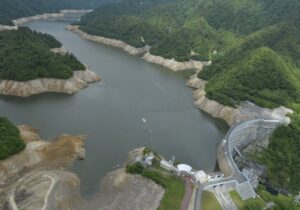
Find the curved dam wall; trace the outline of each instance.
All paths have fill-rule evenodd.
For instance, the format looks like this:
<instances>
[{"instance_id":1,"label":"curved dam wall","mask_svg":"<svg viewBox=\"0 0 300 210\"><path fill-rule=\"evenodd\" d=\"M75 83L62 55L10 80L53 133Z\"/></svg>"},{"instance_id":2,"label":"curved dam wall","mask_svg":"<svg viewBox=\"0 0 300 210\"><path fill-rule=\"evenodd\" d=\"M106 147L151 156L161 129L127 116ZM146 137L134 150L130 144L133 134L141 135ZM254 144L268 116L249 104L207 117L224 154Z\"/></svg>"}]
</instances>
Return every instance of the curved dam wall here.
<instances>
[{"instance_id":1,"label":"curved dam wall","mask_svg":"<svg viewBox=\"0 0 300 210\"><path fill-rule=\"evenodd\" d=\"M228 184L234 182L237 191L243 200L256 197L256 195L248 177L240 171L233 158L239 151L241 149L247 146L253 142L261 140L266 138L282 123L278 120L271 120L258 119L254 120L246 121L233 126L228 132L219 147L218 154L218 163L221 170L224 174L225 178L215 183L210 183L209 187L213 186L217 184Z\"/></svg>"},{"instance_id":2,"label":"curved dam wall","mask_svg":"<svg viewBox=\"0 0 300 210\"><path fill-rule=\"evenodd\" d=\"M233 129L229 131L228 142L229 150L231 153L235 153L235 147L240 150L252 143L253 141L265 139L267 137L277 128L280 123L278 120L262 120L258 119L260 120L255 120L247 121L237 125Z\"/></svg>"}]
</instances>

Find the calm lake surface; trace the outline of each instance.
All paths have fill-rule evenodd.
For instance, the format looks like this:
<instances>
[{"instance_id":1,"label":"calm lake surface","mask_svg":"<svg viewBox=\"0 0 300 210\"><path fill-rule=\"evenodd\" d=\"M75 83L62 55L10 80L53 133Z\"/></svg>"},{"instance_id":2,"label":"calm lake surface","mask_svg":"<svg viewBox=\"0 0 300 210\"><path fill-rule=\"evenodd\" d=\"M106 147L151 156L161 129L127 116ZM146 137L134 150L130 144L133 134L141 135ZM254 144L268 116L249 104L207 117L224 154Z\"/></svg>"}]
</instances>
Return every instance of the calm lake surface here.
<instances>
[{"instance_id":1,"label":"calm lake surface","mask_svg":"<svg viewBox=\"0 0 300 210\"><path fill-rule=\"evenodd\" d=\"M103 79L100 83L93 84L75 95L53 94L45 94L24 99L9 97L0 97L0 115L8 117L16 124L27 124L39 128L41 136L46 139L51 139L63 133L76 134L89 134L86 143L86 160L75 162L72 169L80 178L83 195L88 195L98 189L102 177L126 160L128 152L135 148L143 146L149 147L168 158L175 154L177 160L191 165L197 169L201 169L210 172L214 170L218 145L228 128L224 122L215 119L195 108L193 104L192 89L185 86L186 75L182 73L176 73L144 61L137 56L131 56L117 49L101 45L82 39L78 36L64 29L68 22L48 21L38 21L27 24L30 28L53 35L71 52L83 63L90 65ZM142 118L146 119L146 123L143 122Z\"/></svg>"}]
</instances>

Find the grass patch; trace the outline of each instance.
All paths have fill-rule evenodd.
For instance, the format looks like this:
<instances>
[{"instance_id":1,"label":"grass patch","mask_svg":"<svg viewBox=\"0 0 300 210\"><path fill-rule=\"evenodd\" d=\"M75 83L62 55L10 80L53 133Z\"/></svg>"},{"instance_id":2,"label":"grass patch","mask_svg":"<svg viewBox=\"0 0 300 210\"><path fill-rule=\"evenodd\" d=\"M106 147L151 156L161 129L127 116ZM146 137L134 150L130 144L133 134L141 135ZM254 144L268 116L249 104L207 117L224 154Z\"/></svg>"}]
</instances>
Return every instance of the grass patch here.
<instances>
[{"instance_id":1,"label":"grass patch","mask_svg":"<svg viewBox=\"0 0 300 210\"><path fill-rule=\"evenodd\" d=\"M222 208L219 203L214 194L208 191L203 191L202 200L202 210L222 210Z\"/></svg>"},{"instance_id":2,"label":"grass patch","mask_svg":"<svg viewBox=\"0 0 300 210\"><path fill-rule=\"evenodd\" d=\"M229 193L229 194L237 207L239 208L237 209L243 209L244 207L244 202L239 195L237 191L232 191L230 192Z\"/></svg>"},{"instance_id":3,"label":"grass patch","mask_svg":"<svg viewBox=\"0 0 300 210\"><path fill-rule=\"evenodd\" d=\"M252 199L248 199L244 201L242 199L239 195L237 191L230 191L229 194L234 202L236 206L239 210L253 210L251 209L259 210L263 209L266 205L265 201L259 198Z\"/></svg>"}]
</instances>

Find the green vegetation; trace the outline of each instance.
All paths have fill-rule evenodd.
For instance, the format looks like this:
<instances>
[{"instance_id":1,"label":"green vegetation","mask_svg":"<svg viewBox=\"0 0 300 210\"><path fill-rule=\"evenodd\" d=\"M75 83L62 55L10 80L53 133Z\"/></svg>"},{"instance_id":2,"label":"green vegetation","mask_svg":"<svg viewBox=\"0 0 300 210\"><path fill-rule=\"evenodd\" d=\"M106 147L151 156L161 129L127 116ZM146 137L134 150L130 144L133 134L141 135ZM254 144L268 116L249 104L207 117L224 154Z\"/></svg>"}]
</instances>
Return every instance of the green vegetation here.
<instances>
[{"instance_id":1,"label":"green vegetation","mask_svg":"<svg viewBox=\"0 0 300 210\"><path fill-rule=\"evenodd\" d=\"M197 75L208 82L205 88L208 98L233 107L247 100L264 107L274 108L282 105L293 108L296 112L293 116L292 124L286 127L281 127L276 131L271 139L270 147L261 156L261 160L268 168L268 180L278 187L282 187L292 191L300 190L300 186L297 175L300 171L300 157L297 153L300 143L300 110L299 106L300 100L300 4L299 0L210 0L124 0L117 3L103 6L83 17L79 23L81 29L89 33L122 40L136 47L151 45L151 53L157 55L182 61L193 59L200 60L212 60L212 65L206 67Z\"/></svg>"},{"instance_id":2,"label":"green vegetation","mask_svg":"<svg viewBox=\"0 0 300 210\"><path fill-rule=\"evenodd\" d=\"M208 82L205 88L208 97L221 103L233 107L246 100L250 101L262 106L272 108L283 105L294 109L295 113L292 117L292 123L288 126L278 128L271 139L269 148L260 155L259 160L268 167L268 180L276 186L285 188L293 192L300 189L300 182L296 179L300 171L300 157L297 153L300 143L300 51L300 0L294 0L158 0L123 0L115 3L102 6L83 17L79 23L81 29L88 33L122 40L135 47L152 46L151 50L152 54L183 61L192 59L201 60L212 60L212 65L206 67L198 76ZM6 79L26 80L41 77L67 78L71 76L73 71L82 67L80 63L71 55L59 56L49 52L50 46L57 46L56 42L44 36L34 38L28 31L27 37L17 32L0 32L0 78ZM90 0L79 6L79 0L72 1L72 5L66 0L61 1L55 0L43 1L36 4L37 0L18 1L14 0L0 0L0 23L11 23L10 19L46 12L56 11L63 8L84 8L96 5L97 0ZM43 42L41 37L45 37Z\"/></svg>"},{"instance_id":3,"label":"green vegetation","mask_svg":"<svg viewBox=\"0 0 300 210\"><path fill-rule=\"evenodd\" d=\"M249 199L245 201L243 201L237 192L238 191L231 191L229 193L232 199L239 210L262 210L266 205L265 201L259 198L251 199Z\"/></svg>"},{"instance_id":4,"label":"green vegetation","mask_svg":"<svg viewBox=\"0 0 300 210\"><path fill-rule=\"evenodd\" d=\"M287 105L292 102L300 101L300 90L299 86L300 82L297 77L297 73L295 73L293 68L276 52L266 47L262 47L251 51L243 57L239 58L232 64L229 57L225 59L219 60L214 64L208 67L200 73L201 78L208 79L209 81L208 85L206 86L207 96L211 99L218 101L226 105L233 106L240 103L240 101L248 100L265 107L276 107L280 105Z\"/></svg>"},{"instance_id":5,"label":"green vegetation","mask_svg":"<svg viewBox=\"0 0 300 210\"><path fill-rule=\"evenodd\" d=\"M180 1L178 0L157 0L153 1L145 0L126 0L119 3L104 6L97 9L93 12L84 16L78 24L82 27L80 28L88 33L125 41L127 43L136 47L142 47L146 45L152 46L150 53L168 58L174 58L179 61L183 61L192 59L207 60L213 55L213 51L225 46L229 46L236 38L232 33L221 30L217 30L210 26L205 19L198 15L196 9L192 9L199 2L191 0Z\"/></svg>"},{"instance_id":6,"label":"green vegetation","mask_svg":"<svg viewBox=\"0 0 300 210\"><path fill-rule=\"evenodd\" d=\"M273 134L271 138L270 143L267 149L258 158L259 161L264 164L268 167L268 179L275 187L282 188L289 190L292 192L298 192L300 188L300 182L299 178L300 170L300 159L299 155L300 147L300 117L296 115L293 116L293 121L290 125L286 126L282 126L277 129Z\"/></svg>"},{"instance_id":7,"label":"green vegetation","mask_svg":"<svg viewBox=\"0 0 300 210\"><path fill-rule=\"evenodd\" d=\"M7 158L21 151L25 148L25 143L21 140L20 135L20 133L17 127L12 124L7 118L4 118L0 117L0 160L6 159Z\"/></svg>"},{"instance_id":8,"label":"green vegetation","mask_svg":"<svg viewBox=\"0 0 300 210\"><path fill-rule=\"evenodd\" d=\"M244 203L244 202L241 198L237 191L232 191L230 192L229 193L230 197L231 197L238 209L243 209L245 204Z\"/></svg>"},{"instance_id":9,"label":"green vegetation","mask_svg":"<svg viewBox=\"0 0 300 210\"><path fill-rule=\"evenodd\" d=\"M266 205L265 202L264 202L260 199L249 199L244 202L244 208L243 206L242 210L263 210Z\"/></svg>"},{"instance_id":10,"label":"green vegetation","mask_svg":"<svg viewBox=\"0 0 300 210\"><path fill-rule=\"evenodd\" d=\"M0 79L14 80L21 81L25 81L43 77L65 79L72 77L75 70L83 70L86 68L71 54L61 55L50 52L51 48L61 47L61 43L59 42L52 36L32 31L27 28L21 28L16 31L4 31L0 32Z\"/></svg>"},{"instance_id":11,"label":"green vegetation","mask_svg":"<svg viewBox=\"0 0 300 210\"><path fill-rule=\"evenodd\" d=\"M184 193L185 191L183 182L179 178L172 175L168 175L157 172L150 169L145 169L141 175L152 180L158 184L165 188L165 193L163 198L160 203L158 210L179 209L180 209L182 198L183 200Z\"/></svg>"},{"instance_id":12,"label":"green vegetation","mask_svg":"<svg viewBox=\"0 0 300 210\"><path fill-rule=\"evenodd\" d=\"M249 199L245 201L244 201L240 198L237 192L235 191L230 192L231 197L235 203L239 210L262 210L266 207L267 203L271 204L272 202L272 207L267 209L278 210L299 210L300 206L294 202L293 197L291 196L285 196L280 194L276 196L272 195L268 192L266 191L264 187L260 185L257 190L257 192L259 196L259 198L253 199Z\"/></svg>"},{"instance_id":13,"label":"green vegetation","mask_svg":"<svg viewBox=\"0 0 300 210\"><path fill-rule=\"evenodd\" d=\"M127 165L126 167L126 171L127 173L136 174L142 174L142 173L144 169L143 165L139 162L135 162L137 163Z\"/></svg>"},{"instance_id":14,"label":"green vegetation","mask_svg":"<svg viewBox=\"0 0 300 210\"><path fill-rule=\"evenodd\" d=\"M202 201L202 208L200 209L205 210L222 210L222 208L219 203L214 194L208 191L203 191L202 198L201 197Z\"/></svg>"},{"instance_id":15,"label":"green vegetation","mask_svg":"<svg viewBox=\"0 0 300 210\"><path fill-rule=\"evenodd\" d=\"M174 58L179 61L183 61L191 59L205 60L212 59L224 53L238 42L242 42L245 37L273 25L279 24L286 27L287 31L281 30L281 36L266 37L270 44L276 45L282 51L291 52L298 49L299 45L293 45L285 41L290 40L290 35L298 35L294 29L299 27L299 15L300 3L296 0L289 0L285 1L277 0L268 0L264 1L254 0L244 0L240 1L232 0L157 0L153 1L145 0L124 0L117 3L103 6L97 9L92 13L87 15L80 20L81 29L91 34L103 36L122 40L136 47L141 47L147 44L152 46L150 53L168 58ZM276 42L284 36L288 38L284 38L281 45Z\"/></svg>"},{"instance_id":16,"label":"green vegetation","mask_svg":"<svg viewBox=\"0 0 300 210\"><path fill-rule=\"evenodd\" d=\"M257 7L247 6L253 11L245 23L246 28L241 27L241 24L230 21L223 23L219 25L209 19L208 23L218 28L225 28L238 34L243 34L243 38L227 49L213 61L213 65L205 67L197 76L209 82L206 87L207 97L229 106L235 106L242 101L248 100L264 107L274 108L283 105L292 108L295 112L292 117L292 122L290 125L281 127L276 130L270 140L270 145L263 153L259 155L258 160L267 166L268 172L268 181L272 183L275 187L287 189L292 192L297 192L300 188L300 183L297 176L300 172L300 157L298 153L300 142L300 117L299 113L300 91L300 39L299 35L300 29L299 23L300 13L295 11L300 9L299 1L288 0L288 1L269 0L263 2ZM254 15L260 10L265 12L260 16ZM254 3L258 5L256 1L247 1L247 4ZM244 20L236 18L235 21L242 21ZM259 19L252 17L253 15L260 18ZM229 0L222 2L225 4ZM211 7L216 9L214 5Z\"/></svg>"},{"instance_id":17,"label":"green vegetation","mask_svg":"<svg viewBox=\"0 0 300 210\"><path fill-rule=\"evenodd\" d=\"M0 0L0 24L11 25L12 23L11 19L23 18L21 17L31 16L44 13L50 13L57 12L63 9L90 9L95 8L101 5L106 3L113 2L112 0L84 0L86 1L78 0L28 0L24 1L16 0Z\"/></svg>"},{"instance_id":18,"label":"green vegetation","mask_svg":"<svg viewBox=\"0 0 300 210\"><path fill-rule=\"evenodd\" d=\"M165 189L165 193L163 198L160 203L159 210L180 209L182 199L183 199L184 194L184 190L185 190L183 181L179 178L173 175L168 174L164 173L160 170L153 168L144 168L139 162L135 162L137 163L130 164L126 166L126 171L127 173L138 174L153 181L164 188Z\"/></svg>"},{"instance_id":19,"label":"green vegetation","mask_svg":"<svg viewBox=\"0 0 300 210\"><path fill-rule=\"evenodd\" d=\"M274 204L274 206L270 209L275 210L300 210L300 205L294 202L294 198L291 196L286 196L279 194L276 196L272 195L268 192L265 189L262 185L260 185L257 190L258 195L262 198L261 199L265 201L266 202L273 202Z\"/></svg>"}]
</instances>

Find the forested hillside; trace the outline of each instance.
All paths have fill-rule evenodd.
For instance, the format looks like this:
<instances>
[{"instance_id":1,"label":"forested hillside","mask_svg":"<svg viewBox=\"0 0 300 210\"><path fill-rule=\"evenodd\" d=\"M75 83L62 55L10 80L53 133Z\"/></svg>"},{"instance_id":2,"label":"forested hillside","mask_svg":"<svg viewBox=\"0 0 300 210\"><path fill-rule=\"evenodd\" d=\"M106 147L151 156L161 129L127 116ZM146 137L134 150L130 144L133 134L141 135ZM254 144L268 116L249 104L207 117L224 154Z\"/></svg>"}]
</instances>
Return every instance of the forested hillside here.
<instances>
[{"instance_id":1,"label":"forested hillside","mask_svg":"<svg viewBox=\"0 0 300 210\"><path fill-rule=\"evenodd\" d=\"M43 77L67 79L73 76L73 70L83 70L86 68L71 54L61 55L50 52L50 48L56 48L61 47L61 43L50 35L40 33L29 30L31 29L21 27L19 30L13 31L4 31L0 32L0 79L23 81L30 80Z\"/></svg>"},{"instance_id":2,"label":"forested hillside","mask_svg":"<svg viewBox=\"0 0 300 210\"><path fill-rule=\"evenodd\" d=\"M88 33L122 40L136 47L141 47L147 45L152 45L151 54L160 55L166 58L174 58L179 61L183 61L191 59L208 60L213 55L213 51L217 50L232 43L236 38L232 33L222 30L217 30L210 26L204 18L198 15L192 15L197 12L193 7L198 4L197 1L191 0L182 1L174 0L158 0L152 1L126 0L119 3L113 4L101 7L97 9L92 13L88 14L82 18L80 24L82 29Z\"/></svg>"},{"instance_id":3,"label":"forested hillside","mask_svg":"<svg viewBox=\"0 0 300 210\"><path fill-rule=\"evenodd\" d=\"M292 123L288 126L279 128L274 134L269 147L260 157L262 162L268 167L269 179L274 185L293 191L300 190L300 185L297 174L300 175L300 157L299 153L300 137L300 34L300 0L294 0L190 0L124 0L119 3L103 6L82 18L79 24L82 30L88 33L122 40L133 46L139 47L151 44L151 53L168 58L174 58L179 61L184 61L192 59L201 60L212 60L212 65L206 67L198 76L208 82L205 88L207 97L228 106L236 106L242 101L248 100L262 106L271 108L283 105L292 108L295 112L292 117Z\"/></svg>"},{"instance_id":4,"label":"forested hillside","mask_svg":"<svg viewBox=\"0 0 300 210\"><path fill-rule=\"evenodd\" d=\"M25 143L21 140L20 135L20 133L17 127L12 124L7 118L0 117L0 137L1 135L0 142L0 160L6 159L10 156L15 154L21 151L25 148Z\"/></svg>"},{"instance_id":5,"label":"forested hillside","mask_svg":"<svg viewBox=\"0 0 300 210\"><path fill-rule=\"evenodd\" d=\"M115 0L0 0L0 24L11 25L13 19L45 13L57 12L63 9L92 9L106 3L110 3Z\"/></svg>"}]
</instances>

